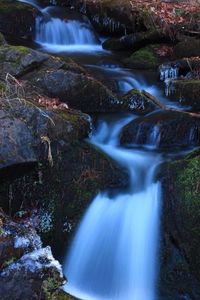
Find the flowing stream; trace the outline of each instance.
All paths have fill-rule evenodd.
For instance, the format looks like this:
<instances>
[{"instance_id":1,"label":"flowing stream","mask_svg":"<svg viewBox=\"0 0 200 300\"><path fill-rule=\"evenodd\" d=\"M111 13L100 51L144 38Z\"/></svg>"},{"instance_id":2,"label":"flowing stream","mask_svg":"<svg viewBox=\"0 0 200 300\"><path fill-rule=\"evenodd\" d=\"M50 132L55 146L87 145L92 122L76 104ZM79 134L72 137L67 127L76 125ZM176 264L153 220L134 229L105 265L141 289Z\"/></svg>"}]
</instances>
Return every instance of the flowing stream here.
<instances>
[{"instance_id":1,"label":"flowing stream","mask_svg":"<svg viewBox=\"0 0 200 300\"><path fill-rule=\"evenodd\" d=\"M101 122L96 132L93 136L90 141L110 156L120 165L128 171L130 180L128 190L110 197L106 192L102 192L97 195L88 209L79 227L64 265L64 271L68 278L69 283L64 287L69 293L81 299L90 300L102 299L109 300L155 300L155 283L157 271L157 259L160 205L160 182L154 182L155 170L160 161L160 155L137 150L122 148L118 145L118 139L120 131L126 123L130 121L130 116L110 124L105 121Z\"/></svg>"},{"instance_id":2,"label":"flowing stream","mask_svg":"<svg viewBox=\"0 0 200 300\"><path fill-rule=\"evenodd\" d=\"M110 194L108 190L100 192L93 200L86 212L80 224L69 251L66 256L63 268L68 281L64 289L71 294L83 300L156 300L156 281L158 270L158 259L159 221L161 201L160 184L155 178L156 170L161 161L161 155L155 152L123 147L119 146L119 136L123 127L135 117L133 116L120 117L116 122L102 120L91 138L90 142L113 159L129 174L129 183L127 189ZM89 21L84 17L78 19L71 16L69 18L57 16L55 8L42 8L35 0L18 0L32 5L40 11L40 15L36 19L36 32L35 41L45 50L51 52L67 52L74 53L78 51L82 53L87 52L96 56L92 65L85 60L84 64L91 70L96 70L104 76L116 82L119 93L124 93L133 88L144 89L157 97L168 106L178 106L169 102L155 85L150 85L142 78L137 76L133 71L123 68L116 64L97 63L99 58L108 60L113 58L112 54L103 51L100 41L93 30ZM156 126L153 133L149 136L146 147L155 149L160 137Z\"/></svg>"}]
</instances>

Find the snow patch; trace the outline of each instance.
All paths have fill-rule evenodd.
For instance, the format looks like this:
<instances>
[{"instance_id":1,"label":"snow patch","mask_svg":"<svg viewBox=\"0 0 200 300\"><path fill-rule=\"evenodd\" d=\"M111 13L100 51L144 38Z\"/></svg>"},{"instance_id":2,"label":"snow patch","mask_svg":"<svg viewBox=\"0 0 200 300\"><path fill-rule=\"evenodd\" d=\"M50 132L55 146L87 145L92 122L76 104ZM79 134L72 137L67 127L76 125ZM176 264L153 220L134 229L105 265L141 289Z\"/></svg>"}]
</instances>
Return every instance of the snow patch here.
<instances>
[{"instance_id":1,"label":"snow patch","mask_svg":"<svg viewBox=\"0 0 200 300\"><path fill-rule=\"evenodd\" d=\"M62 279L63 277L62 269L60 263L56 260L54 258L52 254L51 249L48 245L47 247L35 250L33 252L23 255L18 261L18 262L12 264L8 267L2 272L1 276L5 277L9 276L12 271L17 272L15 271L19 271L22 269L27 272L29 272L33 273L39 271L40 271L44 268L52 269L50 268L56 269Z\"/></svg>"}]
</instances>

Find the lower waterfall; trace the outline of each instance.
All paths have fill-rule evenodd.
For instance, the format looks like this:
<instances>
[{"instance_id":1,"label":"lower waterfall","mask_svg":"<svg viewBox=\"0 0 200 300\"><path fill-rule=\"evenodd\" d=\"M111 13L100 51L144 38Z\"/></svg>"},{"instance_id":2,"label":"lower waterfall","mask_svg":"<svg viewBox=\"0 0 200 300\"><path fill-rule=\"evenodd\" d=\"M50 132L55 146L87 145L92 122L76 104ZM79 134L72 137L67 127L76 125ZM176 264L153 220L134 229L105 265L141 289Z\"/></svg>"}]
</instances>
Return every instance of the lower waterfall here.
<instances>
[{"instance_id":1,"label":"lower waterfall","mask_svg":"<svg viewBox=\"0 0 200 300\"><path fill-rule=\"evenodd\" d=\"M119 134L123 126L130 121L130 116L113 123L101 122L96 132L91 139L91 142L111 157L128 171L130 180L127 190L112 196L105 192L102 192L97 195L88 209L80 224L64 264L64 272L69 280L64 289L71 294L81 299L88 300L156 300L156 293L157 259L159 227L160 203L160 183L154 180L156 167L157 167L161 159L159 154L126 148L121 148L118 143Z\"/></svg>"}]
</instances>

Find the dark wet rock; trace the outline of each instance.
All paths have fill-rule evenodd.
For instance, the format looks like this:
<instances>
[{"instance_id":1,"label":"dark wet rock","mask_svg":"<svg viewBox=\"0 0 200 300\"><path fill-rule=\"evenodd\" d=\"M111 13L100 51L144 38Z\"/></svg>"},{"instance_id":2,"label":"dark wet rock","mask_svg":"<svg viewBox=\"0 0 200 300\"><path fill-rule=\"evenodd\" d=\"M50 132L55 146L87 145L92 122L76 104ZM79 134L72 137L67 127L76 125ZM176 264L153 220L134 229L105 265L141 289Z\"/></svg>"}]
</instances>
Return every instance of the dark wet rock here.
<instances>
[{"instance_id":1,"label":"dark wet rock","mask_svg":"<svg viewBox=\"0 0 200 300\"><path fill-rule=\"evenodd\" d=\"M106 49L111 50L128 50L135 51L150 44L157 43L157 44L163 42L166 38L162 32L161 31L153 30L154 31L141 32L137 32L133 34L126 35L119 38L110 38L105 41L102 46Z\"/></svg>"},{"instance_id":2,"label":"dark wet rock","mask_svg":"<svg viewBox=\"0 0 200 300\"><path fill-rule=\"evenodd\" d=\"M18 166L21 168L34 164L37 160L36 155L32 146L33 144L33 137L29 129L24 122L9 115L6 111L0 110L0 138L1 142L0 157L0 176L5 175L3 171L12 167L14 168Z\"/></svg>"},{"instance_id":3,"label":"dark wet rock","mask_svg":"<svg viewBox=\"0 0 200 300\"><path fill-rule=\"evenodd\" d=\"M184 36L180 42L174 47L173 55L177 58L192 57L192 56L197 57L195 56L200 56L200 39L197 39L192 37Z\"/></svg>"},{"instance_id":4,"label":"dark wet rock","mask_svg":"<svg viewBox=\"0 0 200 300\"><path fill-rule=\"evenodd\" d=\"M180 102L189 106L193 109L193 110L198 111L200 110L200 80L190 79L191 80L184 79L182 80L173 80L171 84L172 84L172 86L173 94L178 97L178 98Z\"/></svg>"},{"instance_id":5,"label":"dark wet rock","mask_svg":"<svg viewBox=\"0 0 200 300\"><path fill-rule=\"evenodd\" d=\"M35 26L35 17L36 11L32 6L13 0L1 0L0 5L0 32L2 32L5 36L7 40L16 41L32 40L33 36L34 36Z\"/></svg>"},{"instance_id":6,"label":"dark wet rock","mask_svg":"<svg viewBox=\"0 0 200 300\"><path fill-rule=\"evenodd\" d=\"M55 297L59 293L59 289L63 284L65 280L62 271L61 266L58 261L56 261L52 255L51 248L48 246L43 248L40 238L36 233L35 229L31 226L28 220L23 223L17 222L10 219L1 211L0 214L1 229L0 236L0 252L1 256L0 277L0 291L2 300L6 300L11 299L16 300L39 299L49 299L49 297Z\"/></svg>"},{"instance_id":7,"label":"dark wet rock","mask_svg":"<svg viewBox=\"0 0 200 300\"><path fill-rule=\"evenodd\" d=\"M90 130L90 125L88 116L76 111L65 111L58 113L38 107L34 104L27 102L23 103L18 100L11 99L10 102L7 100L1 99L0 121L1 127L0 132L0 136L3 143L0 152L0 175L1 179L10 178L13 176L17 176L31 168L42 158L48 158L48 143L58 142L67 143L73 139L78 140L87 137ZM50 142L48 139L50 137Z\"/></svg>"},{"instance_id":8,"label":"dark wet rock","mask_svg":"<svg viewBox=\"0 0 200 300\"><path fill-rule=\"evenodd\" d=\"M108 1L99 1L95 2L90 0L86 2L82 1L76 1L72 2L76 8L80 10L88 16L93 25L99 33L108 34L120 35L133 32L142 28L144 29L142 19L138 11L133 11L129 2L125 2L120 0Z\"/></svg>"},{"instance_id":9,"label":"dark wet rock","mask_svg":"<svg viewBox=\"0 0 200 300\"><path fill-rule=\"evenodd\" d=\"M159 102L158 100L148 93L144 91L140 91L135 89L133 89L123 96L121 98L118 105L122 107L122 111L130 111L134 113L144 115L159 109L163 108L163 107Z\"/></svg>"},{"instance_id":10,"label":"dark wet rock","mask_svg":"<svg viewBox=\"0 0 200 300\"><path fill-rule=\"evenodd\" d=\"M167 297L166 299L184 299L182 295L186 295L188 299L199 299L200 295L200 265L200 225L198 221L200 217L199 184L199 172L200 162L199 149L193 153L183 158L173 162L165 163L162 168L162 181L163 191L162 226L163 238L161 246L161 262L160 285L161 294Z\"/></svg>"},{"instance_id":11,"label":"dark wet rock","mask_svg":"<svg viewBox=\"0 0 200 300\"><path fill-rule=\"evenodd\" d=\"M149 144L156 147L161 148L189 147L200 144L200 118L191 114L182 112L168 110L166 111L156 112L147 116L136 119L131 122L122 130L121 137L121 144L137 144L142 145Z\"/></svg>"},{"instance_id":12,"label":"dark wet rock","mask_svg":"<svg viewBox=\"0 0 200 300\"><path fill-rule=\"evenodd\" d=\"M52 70L48 72L38 72L35 77L31 80L35 86L38 86L43 92L45 94L51 97L58 97L62 102L66 102L70 107L81 110L88 113L101 112L115 111L116 109L113 104L117 98L114 94L102 84L93 78L87 75L83 74L79 74L69 71L62 69L57 70Z\"/></svg>"}]
</instances>

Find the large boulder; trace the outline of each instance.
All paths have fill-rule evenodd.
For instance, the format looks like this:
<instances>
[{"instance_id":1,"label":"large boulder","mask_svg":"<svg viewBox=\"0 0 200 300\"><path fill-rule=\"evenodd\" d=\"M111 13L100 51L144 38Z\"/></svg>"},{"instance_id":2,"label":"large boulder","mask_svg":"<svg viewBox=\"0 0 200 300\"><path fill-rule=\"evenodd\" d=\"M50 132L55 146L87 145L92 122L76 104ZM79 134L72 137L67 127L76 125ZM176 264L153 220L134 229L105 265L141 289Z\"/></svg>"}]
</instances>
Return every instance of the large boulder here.
<instances>
[{"instance_id":1,"label":"large boulder","mask_svg":"<svg viewBox=\"0 0 200 300\"><path fill-rule=\"evenodd\" d=\"M35 21L36 9L29 5L24 3L13 0L1 0L0 5L0 32L2 32L5 36L7 40L20 42L18 41L32 40L33 36L34 36L35 26Z\"/></svg>"},{"instance_id":2,"label":"large boulder","mask_svg":"<svg viewBox=\"0 0 200 300\"><path fill-rule=\"evenodd\" d=\"M132 121L122 130L121 137L121 144L130 144L149 145L154 146L158 148L164 148L189 147L194 146L200 144L199 134L200 130L200 120L199 116L195 116L189 113L179 112L180 111L165 110L167 111L156 112L144 117L141 117Z\"/></svg>"},{"instance_id":3,"label":"large boulder","mask_svg":"<svg viewBox=\"0 0 200 300\"><path fill-rule=\"evenodd\" d=\"M163 190L163 198L162 202L163 207L162 220L162 239L160 255L161 255L160 285L160 299L199 299L200 295L200 228L199 220L200 216L199 183L199 175L200 159L199 150L176 161L165 163L161 169L161 174Z\"/></svg>"},{"instance_id":4,"label":"large boulder","mask_svg":"<svg viewBox=\"0 0 200 300\"><path fill-rule=\"evenodd\" d=\"M51 110L47 110L39 108L33 103L26 102L22 103L18 100L9 99L9 100L1 99L0 122L1 126L0 135L2 142L2 146L0 150L0 173L1 179L6 176L10 177L11 174L19 176L22 171L34 166L40 159L46 155L44 147L45 141L47 145L49 136L51 139L50 143L61 141L67 143L72 139L77 140L87 137L90 130L90 125L88 116L75 111L67 111L59 114Z\"/></svg>"},{"instance_id":5,"label":"large boulder","mask_svg":"<svg viewBox=\"0 0 200 300\"><path fill-rule=\"evenodd\" d=\"M32 71L35 68L39 67L44 61L48 59L48 55L42 53L22 46L11 46L7 45L5 46L1 46L0 49L0 67L1 73L0 77L1 79L5 79L7 73L8 73L13 76L18 77L22 76L24 73Z\"/></svg>"},{"instance_id":6,"label":"large boulder","mask_svg":"<svg viewBox=\"0 0 200 300\"><path fill-rule=\"evenodd\" d=\"M31 133L29 129L24 122L18 119L13 117L6 112L0 109L0 138L1 142L0 157L0 177L4 177L7 172L14 172L14 169L21 169L29 167L37 161L33 146L34 141Z\"/></svg>"}]
</instances>

